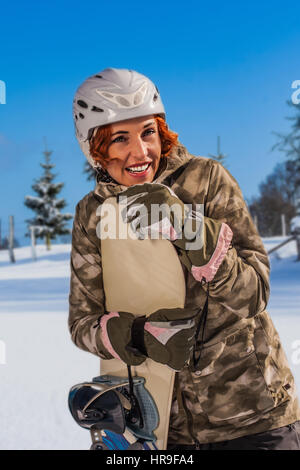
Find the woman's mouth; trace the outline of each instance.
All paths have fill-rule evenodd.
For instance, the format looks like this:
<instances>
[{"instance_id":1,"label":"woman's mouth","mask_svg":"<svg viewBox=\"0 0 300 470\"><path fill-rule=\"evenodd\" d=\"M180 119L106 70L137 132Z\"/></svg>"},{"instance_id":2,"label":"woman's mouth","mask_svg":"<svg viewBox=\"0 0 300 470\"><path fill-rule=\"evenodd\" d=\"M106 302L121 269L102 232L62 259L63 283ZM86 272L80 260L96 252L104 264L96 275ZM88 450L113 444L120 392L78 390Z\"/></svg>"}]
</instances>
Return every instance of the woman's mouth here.
<instances>
[{"instance_id":1,"label":"woman's mouth","mask_svg":"<svg viewBox=\"0 0 300 470\"><path fill-rule=\"evenodd\" d=\"M136 177L140 177L146 175L149 170L151 166L151 162L141 165L137 165L129 167L126 168L126 171L132 176Z\"/></svg>"}]
</instances>

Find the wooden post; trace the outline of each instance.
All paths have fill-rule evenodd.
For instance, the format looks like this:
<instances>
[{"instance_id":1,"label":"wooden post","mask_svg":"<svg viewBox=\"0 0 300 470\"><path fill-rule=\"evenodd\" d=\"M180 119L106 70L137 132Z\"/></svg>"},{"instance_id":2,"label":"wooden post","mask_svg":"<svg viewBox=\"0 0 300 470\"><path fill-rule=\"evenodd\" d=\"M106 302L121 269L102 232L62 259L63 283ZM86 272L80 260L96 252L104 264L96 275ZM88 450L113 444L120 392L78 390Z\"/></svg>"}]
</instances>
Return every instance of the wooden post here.
<instances>
[{"instance_id":1,"label":"wooden post","mask_svg":"<svg viewBox=\"0 0 300 470\"><path fill-rule=\"evenodd\" d=\"M294 237L296 242L297 252L297 260L295 261L300 261L300 227L299 222L300 216L300 212L299 208L296 214L296 217L291 220L291 233Z\"/></svg>"},{"instance_id":2,"label":"wooden post","mask_svg":"<svg viewBox=\"0 0 300 470\"><path fill-rule=\"evenodd\" d=\"M296 239L297 251L298 254L297 261L300 261L300 233L297 232L295 236Z\"/></svg>"},{"instance_id":3,"label":"wooden post","mask_svg":"<svg viewBox=\"0 0 300 470\"><path fill-rule=\"evenodd\" d=\"M32 259L35 260L37 259L36 253L35 242L35 234L34 230L35 228L34 226L30 226L31 238L31 247L32 255Z\"/></svg>"},{"instance_id":4,"label":"wooden post","mask_svg":"<svg viewBox=\"0 0 300 470\"><path fill-rule=\"evenodd\" d=\"M282 236L286 236L286 227L285 218L285 214L281 214L281 218L282 232Z\"/></svg>"},{"instance_id":5,"label":"wooden post","mask_svg":"<svg viewBox=\"0 0 300 470\"><path fill-rule=\"evenodd\" d=\"M51 248L51 240L50 233L47 233L45 236L45 238L47 250L50 250Z\"/></svg>"},{"instance_id":6,"label":"wooden post","mask_svg":"<svg viewBox=\"0 0 300 470\"><path fill-rule=\"evenodd\" d=\"M14 251L13 252L14 245L13 247L14 241L14 220L13 216L9 216L9 252L10 260L13 264L15 262Z\"/></svg>"}]
</instances>

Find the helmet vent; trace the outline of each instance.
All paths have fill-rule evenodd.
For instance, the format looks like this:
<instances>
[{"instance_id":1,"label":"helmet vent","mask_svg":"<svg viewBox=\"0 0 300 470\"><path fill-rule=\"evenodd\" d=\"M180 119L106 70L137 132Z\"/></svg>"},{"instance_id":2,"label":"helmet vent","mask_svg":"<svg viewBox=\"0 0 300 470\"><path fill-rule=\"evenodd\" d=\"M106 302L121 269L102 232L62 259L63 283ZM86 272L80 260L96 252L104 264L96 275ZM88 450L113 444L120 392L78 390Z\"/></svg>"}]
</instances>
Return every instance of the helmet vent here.
<instances>
[{"instance_id":1,"label":"helmet vent","mask_svg":"<svg viewBox=\"0 0 300 470\"><path fill-rule=\"evenodd\" d=\"M125 98L121 96L116 96L116 101L123 106L127 107L131 106L130 105L129 101Z\"/></svg>"},{"instance_id":2,"label":"helmet vent","mask_svg":"<svg viewBox=\"0 0 300 470\"><path fill-rule=\"evenodd\" d=\"M98 78L102 79L103 77L100 75L95 75L96 78Z\"/></svg>"},{"instance_id":3,"label":"helmet vent","mask_svg":"<svg viewBox=\"0 0 300 470\"><path fill-rule=\"evenodd\" d=\"M84 119L85 116L81 113L79 113L79 117L82 119Z\"/></svg>"},{"instance_id":4,"label":"helmet vent","mask_svg":"<svg viewBox=\"0 0 300 470\"><path fill-rule=\"evenodd\" d=\"M88 108L88 105L85 101L81 100L77 100L77 104L83 108Z\"/></svg>"},{"instance_id":5,"label":"helmet vent","mask_svg":"<svg viewBox=\"0 0 300 470\"><path fill-rule=\"evenodd\" d=\"M114 98L114 95L110 93L106 92L104 92L101 94L105 97L110 98Z\"/></svg>"},{"instance_id":6,"label":"helmet vent","mask_svg":"<svg viewBox=\"0 0 300 470\"><path fill-rule=\"evenodd\" d=\"M99 89L96 89L96 92L102 97L113 103L117 104L121 108L131 108L139 106L144 102L147 91L147 84L145 80L138 90L133 93L125 94L122 95L110 92L103 91Z\"/></svg>"},{"instance_id":7,"label":"helmet vent","mask_svg":"<svg viewBox=\"0 0 300 470\"><path fill-rule=\"evenodd\" d=\"M142 93L138 91L135 95L134 98L134 103L135 105L139 105L142 101L143 97Z\"/></svg>"},{"instance_id":8,"label":"helmet vent","mask_svg":"<svg viewBox=\"0 0 300 470\"><path fill-rule=\"evenodd\" d=\"M100 112L104 112L104 110L95 106L92 106L91 111Z\"/></svg>"},{"instance_id":9,"label":"helmet vent","mask_svg":"<svg viewBox=\"0 0 300 470\"><path fill-rule=\"evenodd\" d=\"M158 98L158 95L156 94L154 94L153 98L153 102L156 102Z\"/></svg>"}]
</instances>

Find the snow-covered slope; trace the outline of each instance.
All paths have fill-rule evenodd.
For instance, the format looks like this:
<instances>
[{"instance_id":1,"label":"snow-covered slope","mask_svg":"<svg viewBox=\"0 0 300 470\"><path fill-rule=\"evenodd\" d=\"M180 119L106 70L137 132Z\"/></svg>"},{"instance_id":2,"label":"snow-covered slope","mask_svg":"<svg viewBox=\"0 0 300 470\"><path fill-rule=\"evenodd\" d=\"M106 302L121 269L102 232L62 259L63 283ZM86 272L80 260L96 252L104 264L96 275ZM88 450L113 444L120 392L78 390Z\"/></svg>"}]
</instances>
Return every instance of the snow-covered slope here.
<instances>
[{"instance_id":1,"label":"snow-covered slope","mask_svg":"<svg viewBox=\"0 0 300 470\"><path fill-rule=\"evenodd\" d=\"M37 261L31 260L31 247L23 247L15 250L16 264L10 264L7 251L0 251L0 378L1 382L0 419L0 449L88 449L90 445L89 433L74 422L68 410L67 403L68 391L72 385L91 378L99 374L99 361L97 357L78 349L71 341L67 326L69 277L69 263L70 245L54 245L49 253L43 245L37 245ZM296 244L292 242L271 255L271 295L268 309L279 332L298 386L300 391L300 263L296 262ZM283 241L282 237L263 239L267 250Z\"/></svg>"}]
</instances>

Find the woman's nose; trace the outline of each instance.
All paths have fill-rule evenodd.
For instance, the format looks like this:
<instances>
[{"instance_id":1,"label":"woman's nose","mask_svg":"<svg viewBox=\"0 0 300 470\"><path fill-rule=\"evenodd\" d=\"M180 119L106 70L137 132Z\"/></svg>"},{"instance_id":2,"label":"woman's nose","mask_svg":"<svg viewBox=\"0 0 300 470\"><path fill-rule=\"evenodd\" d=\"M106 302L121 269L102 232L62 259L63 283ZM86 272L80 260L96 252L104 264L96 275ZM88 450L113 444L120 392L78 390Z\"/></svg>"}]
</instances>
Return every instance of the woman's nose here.
<instances>
[{"instance_id":1,"label":"woman's nose","mask_svg":"<svg viewBox=\"0 0 300 470\"><path fill-rule=\"evenodd\" d=\"M130 144L130 149L129 149L131 156L139 158L144 158L147 154L147 147L145 142L138 138L134 139L133 139Z\"/></svg>"}]
</instances>

